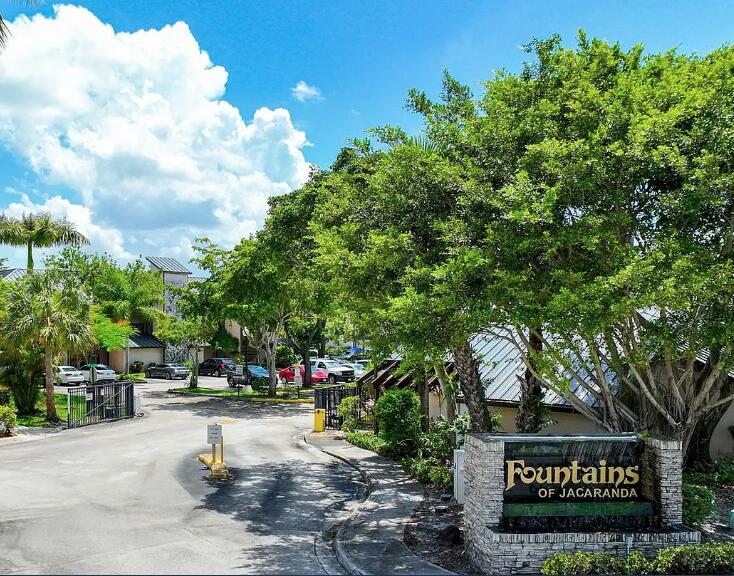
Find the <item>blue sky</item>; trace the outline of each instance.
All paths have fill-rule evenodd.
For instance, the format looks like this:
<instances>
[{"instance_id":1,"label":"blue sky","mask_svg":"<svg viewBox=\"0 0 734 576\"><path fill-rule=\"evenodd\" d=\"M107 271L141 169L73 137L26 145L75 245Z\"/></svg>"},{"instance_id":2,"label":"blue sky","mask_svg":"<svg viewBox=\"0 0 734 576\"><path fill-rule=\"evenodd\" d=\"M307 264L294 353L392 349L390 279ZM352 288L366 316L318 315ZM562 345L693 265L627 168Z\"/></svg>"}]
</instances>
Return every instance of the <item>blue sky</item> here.
<instances>
[{"instance_id":1,"label":"blue sky","mask_svg":"<svg viewBox=\"0 0 734 576\"><path fill-rule=\"evenodd\" d=\"M734 2L589 2L329 1L256 2L103 0L78 3L88 11L57 11L44 2L29 10L11 0L0 0L0 13L12 21L20 12L44 14L45 19L17 23L8 49L0 57L0 207L12 214L41 208L74 220L93 240L93 249L108 251L123 259L143 254L167 254L187 260L194 235L207 235L227 246L262 224L267 196L284 192L303 182L309 161L326 168L345 141L378 124L397 123L415 132L419 121L404 108L407 89L415 87L436 95L443 67L480 93L481 83L499 68L517 70L524 56L520 46L533 38L559 33L571 45L577 30L628 46L641 41L651 52L669 49L705 53L733 39ZM22 251L2 249L13 265L22 264ZM188 26L161 30L181 20ZM121 33L148 30L131 38ZM199 50L207 52L210 62L204 62Z\"/></svg>"}]
</instances>

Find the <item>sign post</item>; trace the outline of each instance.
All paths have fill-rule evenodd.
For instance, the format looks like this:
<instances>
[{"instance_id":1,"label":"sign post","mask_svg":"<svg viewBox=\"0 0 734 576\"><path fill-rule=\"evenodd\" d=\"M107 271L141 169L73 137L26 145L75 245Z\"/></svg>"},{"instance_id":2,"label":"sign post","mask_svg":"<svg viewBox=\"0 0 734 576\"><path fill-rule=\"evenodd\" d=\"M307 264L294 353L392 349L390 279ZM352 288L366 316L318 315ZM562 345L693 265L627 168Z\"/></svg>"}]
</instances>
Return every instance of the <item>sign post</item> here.
<instances>
[{"instance_id":1,"label":"sign post","mask_svg":"<svg viewBox=\"0 0 734 576\"><path fill-rule=\"evenodd\" d=\"M216 463L216 445L220 444L221 447L220 452L220 463L224 463L223 454L223 443L222 426L219 424L209 424L207 427L207 443L211 444L212 450L212 463Z\"/></svg>"},{"instance_id":2,"label":"sign post","mask_svg":"<svg viewBox=\"0 0 734 576\"><path fill-rule=\"evenodd\" d=\"M207 425L207 443L211 445L211 457L207 454L199 454L198 459L210 469L210 479L215 479L217 480L230 478L227 467L224 462L224 446L222 428L221 424L216 423ZM217 462L216 447L217 443L220 445L220 457Z\"/></svg>"}]
</instances>

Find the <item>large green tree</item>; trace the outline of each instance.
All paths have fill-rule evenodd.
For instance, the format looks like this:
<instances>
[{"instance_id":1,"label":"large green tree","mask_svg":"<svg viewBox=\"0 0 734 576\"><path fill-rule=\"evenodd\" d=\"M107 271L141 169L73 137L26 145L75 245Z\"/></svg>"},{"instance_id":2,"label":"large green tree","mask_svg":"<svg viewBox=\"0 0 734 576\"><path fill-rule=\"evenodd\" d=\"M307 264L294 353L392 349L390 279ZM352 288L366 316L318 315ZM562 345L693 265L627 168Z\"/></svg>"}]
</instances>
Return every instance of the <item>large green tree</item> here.
<instances>
[{"instance_id":1,"label":"large green tree","mask_svg":"<svg viewBox=\"0 0 734 576\"><path fill-rule=\"evenodd\" d=\"M734 233L731 190L732 94L734 50L725 47L704 57L668 53L644 55L641 45L628 50L580 35L577 49L565 49L556 37L528 45L531 58L520 74L498 73L479 100L449 98L439 105L416 93L412 102L427 117L430 137L442 142L470 177L462 200L470 217L453 224L455 261L445 274L455 285L481 284L480 296L468 307L496 337L505 338L515 346L535 380L561 393L575 408L607 430L646 430L680 437L687 449L699 424L732 402L728 372L733 366L732 238Z\"/></svg>"},{"instance_id":2,"label":"large green tree","mask_svg":"<svg viewBox=\"0 0 734 576\"><path fill-rule=\"evenodd\" d=\"M66 248L59 255L51 256L46 259L46 269L60 277L68 276L78 278L83 286L90 294L99 313L118 325L117 329L100 318L95 324L96 330L108 336L106 348L121 341L119 337L124 332L135 333L130 327L133 322L154 322L162 316L162 306L165 302L163 281L160 273L146 269L142 261L137 260L121 266L107 254L87 254L76 248ZM125 369L129 370L129 339L124 339L122 343L125 350Z\"/></svg>"},{"instance_id":3,"label":"large green tree","mask_svg":"<svg viewBox=\"0 0 734 576\"><path fill-rule=\"evenodd\" d=\"M47 420L54 422L58 421L54 398L55 372L55 357L64 352L86 352L97 344L91 324L91 303L89 297L71 277L59 282L58 278L49 274L33 274L9 284L7 292L6 314L0 317L0 331L5 345L14 349L34 348L43 352L43 364L45 375L46 409Z\"/></svg>"},{"instance_id":4,"label":"large green tree","mask_svg":"<svg viewBox=\"0 0 734 576\"><path fill-rule=\"evenodd\" d=\"M44 248L67 245L79 246L89 244L89 240L77 230L74 224L65 219L55 218L45 212L36 214L25 214L20 218L11 218L4 215L0 217L0 244L16 246L25 246L27 250L27 269L31 273L34 269L33 248Z\"/></svg>"},{"instance_id":5,"label":"large green tree","mask_svg":"<svg viewBox=\"0 0 734 576\"><path fill-rule=\"evenodd\" d=\"M321 203L312 224L318 244L319 269L327 271L342 304L376 347L387 353L399 348L403 356L403 369L416 368L416 373L424 373L426 367L436 369L451 405L454 393L442 367L447 351L451 350L455 363L458 383L470 413L474 431L491 430L493 425L479 376L478 361L471 347L469 326L465 321L463 297L459 294L435 289L447 256L446 222L463 210L457 202L465 185L462 170L443 156L439 145L430 140L409 138L397 127L384 127L374 131L380 147L363 140L342 151L331 172L321 184Z\"/></svg>"}]
</instances>

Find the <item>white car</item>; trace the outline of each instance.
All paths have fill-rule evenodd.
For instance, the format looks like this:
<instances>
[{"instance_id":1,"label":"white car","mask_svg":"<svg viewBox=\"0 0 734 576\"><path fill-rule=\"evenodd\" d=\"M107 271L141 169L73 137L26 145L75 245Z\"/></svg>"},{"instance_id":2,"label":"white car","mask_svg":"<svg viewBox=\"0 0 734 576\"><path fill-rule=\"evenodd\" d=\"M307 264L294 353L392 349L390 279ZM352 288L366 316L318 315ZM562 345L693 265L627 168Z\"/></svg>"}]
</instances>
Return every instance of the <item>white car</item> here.
<instances>
[{"instance_id":1,"label":"white car","mask_svg":"<svg viewBox=\"0 0 734 576\"><path fill-rule=\"evenodd\" d=\"M78 369L71 366L58 366L56 369L56 377L57 383L64 385L79 384L84 382L84 374Z\"/></svg>"},{"instance_id":2,"label":"white car","mask_svg":"<svg viewBox=\"0 0 734 576\"><path fill-rule=\"evenodd\" d=\"M365 367L361 364L354 362L355 363L349 362L340 362L342 365L353 369L355 378L359 378L365 374Z\"/></svg>"},{"instance_id":3,"label":"white car","mask_svg":"<svg viewBox=\"0 0 734 576\"><path fill-rule=\"evenodd\" d=\"M335 384L339 382L350 382L355 380L355 371L350 367L344 366L335 360L326 358L317 358L311 360L312 369L320 369L325 370L328 374L328 380L330 384Z\"/></svg>"},{"instance_id":4,"label":"white car","mask_svg":"<svg viewBox=\"0 0 734 576\"><path fill-rule=\"evenodd\" d=\"M116 379L117 375L115 371L106 365L102 364L89 363L84 365L80 368L83 374L84 382L91 382L90 377L90 371L92 367L96 367L97 373L97 382L109 381L114 382Z\"/></svg>"}]
</instances>

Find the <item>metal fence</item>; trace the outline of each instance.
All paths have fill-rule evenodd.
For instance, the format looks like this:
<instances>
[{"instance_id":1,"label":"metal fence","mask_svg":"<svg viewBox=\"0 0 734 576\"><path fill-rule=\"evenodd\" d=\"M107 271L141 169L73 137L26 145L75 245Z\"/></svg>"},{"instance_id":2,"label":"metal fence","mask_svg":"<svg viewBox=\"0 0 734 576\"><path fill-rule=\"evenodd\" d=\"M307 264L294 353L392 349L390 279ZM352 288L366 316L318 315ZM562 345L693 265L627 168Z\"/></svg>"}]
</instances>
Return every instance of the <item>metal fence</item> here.
<instances>
[{"instance_id":1,"label":"metal fence","mask_svg":"<svg viewBox=\"0 0 734 576\"><path fill-rule=\"evenodd\" d=\"M135 416L134 405L134 386L132 382L120 381L86 386L72 387L68 389L67 406L68 411L67 424L69 428L77 427L125 418L129 418Z\"/></svg>"},{"instance_id":2,"label":"metal fence","mask_svg":"<svg viewBox=\"0 0 734 576\"><path fill-rule=\"evenodd\" d=\"M314 405L315 409L325 409L325 424L327 429L338 429L341 425L343 419L339 416L338 409L340 403L343 398L357 395L357 391L355 387L337 386L318 388L314 389Z\"/></svg>"}]
</instances>

